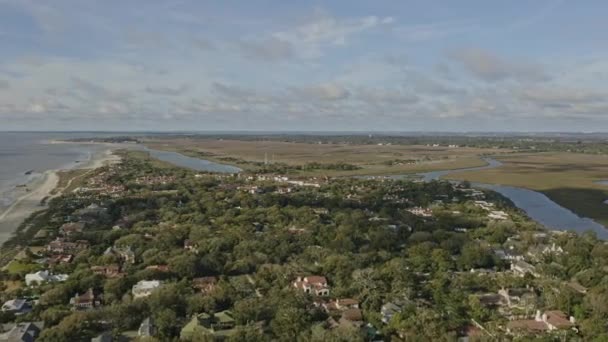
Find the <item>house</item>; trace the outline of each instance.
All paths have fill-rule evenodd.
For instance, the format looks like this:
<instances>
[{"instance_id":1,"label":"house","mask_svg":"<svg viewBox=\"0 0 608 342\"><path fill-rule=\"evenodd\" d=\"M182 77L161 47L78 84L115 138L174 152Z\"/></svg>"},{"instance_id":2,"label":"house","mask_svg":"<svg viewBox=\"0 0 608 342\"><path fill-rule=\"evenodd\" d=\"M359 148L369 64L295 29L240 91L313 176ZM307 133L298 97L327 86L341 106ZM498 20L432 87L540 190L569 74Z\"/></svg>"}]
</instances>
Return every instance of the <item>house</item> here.
<instances>
[{"instance_id":1,"label":"house","mask_svg":"<svg viewBox=\"0 0 608 342\"><path fill-rule=\"evenodd\" d=\"M52 256L51 256L47 259L46 263L51 266L54 265L71 263L71 260L72 262L74 256L70 254L57 254Z\"/></svg>"},{"instance_id":2,"label":"house","mask_svg":"<svg viewBox=\"0 0 608 342\"><path fill-rule=\"evenodd\" d=\"M107 209L98 205L94 203L84 208L77 211L76 211L75 215L80 217L83 218L95 218L105 214L107 211Z\"/></svg>"},{"instance_id":3,"label":"house","mask_svg":"<svg viewBox=\"0 0 608 342\"><path fill-rule=\"evenodd\" d=\"M192 287L199 290L200 292L204 294L208 294L212 292L215 288L218 280L217 277L211 276L208 276L204 277L194 278L192 282Z\"/></svg>"},{"instance_id":4,"label":"house","mask_svg":"<svg viewBox=\"0 0 608 342\"><path fill-rule=\"evenodd\" d=\"M93 266L91 267L91 271L95 274L101 275L107 278L117 278L121 277L125 275L121 270L121 266L116 264L112 264L114 265L98 266Z\"/></svg>"},{"instance_id":5,"label":"house","mask_svg":"<svg viewBox=\"0 0 608 342\"><path fill-rule=\"evenodd\" d=\"M511 263L511 265L510 269L515 273L523 277L524 275L528 273L536 277L538 275L536 272L536 268L532 265L524 261L520 260L521 261L515 261Z\"/></svg>"},{"instance_id":6,"label":"house","mask_svg":"<svg viewBox=\"0 0 608 342\"><path fill-rule=\"evenodd\" d=\"M50 242L47 246L47 251L53 253L58 254L56 253L63 254L76 254L81 251L89 248L89 242L85 240L80 240L73 242L66 241L64 238L58 238L55 240Z\"/></svg>"},{"instance_id":7,"label":"house","mask_svg":"<svg viewBox=\"0 0 608 342\"><path fill-rule=\"evenodd\" d=\"M564 253L562 247L558 246L554 243L550 246L543 246L542 249L542 253L546 255L549 254L560 255Z\"/></svg>"},{"instance_id":8,"label":"house","mask_svg":"<svg viewBox=\"0 0 608 342\"><path fill-rule=\"evenodd\" d=\"M403 305L400 303L389 302L384 304L383 304L381 308L381 319L383 323L388 324L391 320L393 316L401 312Z\"/></svg>"},{"instance_id":9,"label":"house","mask_svg":"<svg viewBox=\"0 0 608 342\"><path fill-rule=\"evenodd\" d=\"M80 295L76 292L75 296L70 299L70 303L75 311L82 311L91 310L97 308L101 306L101 295L96 295L92 288L89 288L84 294Z\"/></svg>"},{"instance_id":10,"label":"house","mask_svg":"<svg viewBox=\"0 0 608 342\"><path fill-rule=\"evenodd\" d=\"M146 270L150 270L155 271L166 273L166 272L170 272L170 269L168 265L151 265L146 267Z\"/></svg>"},{"instance_id":11,"label":"house","mask_svg":"<svg viewBox=\"0 0 608 342\"><path fill-rule=\"evenodd\" d=\"M492 210L487 216L489 218L495 220L505 220L509 218L509 215L503 211Z\"/></svg>"},{"instance_id":12,"label":"house","mask_svg":"<svg viewBox=\"0 0 608 342\"><path fill-rule=\"evenodd\" d=\"M505 288L498 290L498 295L502 298L503 302L510 308L519 308L523 310L532 310L535 308L537 300L537 296L533 289L525 288L517 288L503 289Z\"/></svg>"},{"instance_id":13,"label":"house","mask_svg":"<svg viewBox=\"0 0 608 342\"><path fill-rule=\"evenodd\" d=\"M194 252L197 252L198 246L196 243L191 240L188 240L188 239L184 241L184 249Z\"/></svg>"},{"instance_id":14,"label":"house","mask_svg":"<svg viewBox=\"0 0 608 342\"><path fill-rule=\"evenodd\" d=\"M495 255L502 260L513 261L522 261L524 260L524 256L522 254L518 253L511 249L497 249L493 251Z\"/></svg>"},{"instance_id":15,"label":"house","mask_svg":"<svg viewBox=\"0 0 608 342\"><path fill-rule=\"evenodd\" d=\"M138 336L143 337L148 337L156 335L156 327L154 321L152 317L147 317L140 325L138 331Z\"/></svg>"},{"instance_id":16,"label":"house","mask_svg":"<svg viewBox=\"0 0 608 342\"><path fill-rule=\"evenodd\" d=\"M13 299L5 302L2 306L1 310L2 312L11 313L15 315L21 315L30 312L32 308L31 304L24 299Z\"/></svg>"},{"instance_id":17,"label":"house","mask_svg":"<svg viewBox=\"0 0 608 342\"><path fill-rule=\"evenodd\" d=\"M126 263L129 263L134 264L135 262L135 254L132 250L130 246L122 247L117 247L113 246L115 247L109 247L104 251L103 255L112 255L117 257L122 261Z\"/></svg>"},{"instance_id":18,"label":"house","mask_svg":"<svg viewBox=\"0 0 608 342\"><path fill-rule=\"evenodd\" d=\"M550 311L546 311L541 315L540 311L537 311L534 319L520 320L514 320L507 323L507 332L516 335L524 333L525 334L537 334L549 331L564 330L575 328L575 324L574 317L568 318L566 314L558 310L554 310Z\"/></svg>"},{"instance_id":19,"label":"house","mask_svg":"<svg viewBox=\"0 0 608 342\"><path fill-rule=\"evenodd\" d=\"M35 341L36 339L44 328L44 322L22 322L14 324L7 332L0 334L0 342L8 342Z\"/></svg>"},{"instance_id":20,"label":"house","mask_svg":"<svg viewBox=\"0 0 608 342\"><path fill-rule=\"evenodd\" d=\"M345 298L347 299L341 299L333 300L328 303L321 304L326 311L330 312L333 311L344 311L346 310L356 308L354 309L359 309L359 303L357 300L349 298Z\"/></svg>"},{"instance_id":21,"label":"house","mask_svg":"<svg viewBox=\"0 0 608 342\"><path fill-rule=\"evenodd\" d=\"M158 280L154 280L148 281L143 280L140 281L132 287L132 293L135 298L139 298L146 297L152 294L152 292L162 286L162 282Z\"/></svg>"},{"instance_id":22,"label":"house","mask_svg":"<svg viewBox=\"0 0 608 342\"><path fill-rule=\"evenodd\" d=\"M236 323L230 311L226 310L226 311L219 312L211 315L206 313L199 314L194 316L189 323L186 324L182 329L180 333L180 338L183 340L191 340L194 336L199 335L201 330L212 334L216 336L226 337L232 334L235 330Z\"/></svg>"},{"instance_id":23,"label":"house","mask_svg":"<svg viewBox=\"0 0 608 342\"><path fill-rule=\"evenodd\" d=\"M68 279L68 274L58 274L56 275L52 274L47 270L44 271L40 271L30 274L26 274L25 281L27 286L31 286L40 284L48 282L62 282Z\"/></svg>"},{"instance_id":24,"label":"house","mask_svg":"<svg viewBox=\"0 0 608 342\"><path fill-rule=\"evenodd\" d=\"M59 230L62 235L67 237L73 234L82 232L85 226L85 224L81 222L70 222L62 225Z\"/></svg>"},{"instance_id":25,"label":"house","mask_svg":"<svg viewBox=\"0 0 608 342\"><path fill-rule=\"evenodd\" d=\"M479 299L480 304L486 307L493 308L501 306L504 302L503 297L499 294L492 293L489 293L485 294L475 295L475 297Z\"/></svg>"},{"instance_id":26,"label":"house","mask_svg":"<svg viewBox=\"0 0 608 342\"><path fill-rule=\"evenodd\" d=\"M545 311L541 317L542 321L546 323L550 331L555 330L569 329L574 327L575 322L574 317L569 317L561 311L557 310L550 311ZM538 317L538 311L537 314Z\"/></svg>"},{"instance_id":27,"label":"house","mask_svg":"<svg viewBox=\"0 0 608 342\"><path fill-rule=\"evenodd\" d=\"M343 326L349 326L353 327L360 328L364 325L364 323L361 310L357 308L351 308L343 311L342 315L338 323Z\"/></svg>"},{"instance_id":28,"label":"house","mask_svg":"<svg viewBox=\"0 0 608 342\"><path fill-rule=\"evenodd\" d=\"M432 217L433 215L432 210L428 208L415 207L415 208L408 209L407 211L417 216L422 217Z\"/></svg>"},{"instance_id":29,"label":"house","mask_svg":"<svg viewBox=\"0 0 608 342\"><path fill-rule=\"evenodd\" d=\"M305 277L298 277L296 281L292 282L294 287L303 291L306 293L311 294L318 296L329 296L329 287L326 278L322 276L307 276Z\"/></svg>"},{"instance_id":30,"label":"house","mask_svg":"<svg viewBox=\"0 0 608 342\"><path fill-rule=\"evenodd\" d=\"M549 330L547 326L544 322L531 319L525 320L515 320L507 322L507 333L514 335L529 334L539 334L544 333Z\"/></svg>"}]
</instances>

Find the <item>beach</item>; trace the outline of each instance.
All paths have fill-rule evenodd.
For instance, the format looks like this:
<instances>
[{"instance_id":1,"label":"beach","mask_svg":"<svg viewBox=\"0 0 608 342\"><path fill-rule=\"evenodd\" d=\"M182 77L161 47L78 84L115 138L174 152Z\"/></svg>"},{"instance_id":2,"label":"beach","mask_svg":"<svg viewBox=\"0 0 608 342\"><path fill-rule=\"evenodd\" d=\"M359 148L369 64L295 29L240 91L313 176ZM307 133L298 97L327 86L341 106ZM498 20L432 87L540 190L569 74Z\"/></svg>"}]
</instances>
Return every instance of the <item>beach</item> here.
<instances>
[{"instance_id":1,"label":"beach","mask_svg":"<svg viewBox=\"0 0 608 342\"><path fill-rule=\"evenodd\" d=\"M27 184L20 190L20 196L12 203L4 209L0 208L0 245L7 241L25 219L36 212L45 209L49 199L61 195L61 192L51 195L53 191L57 186L59 181L58 173L61 169L43 171L41 176L36 178ZM111 149L107 149L92 155L90 159L74 166L70 169L95 169L110 163L117 162L120 158L113 154ZM42 200L46 198L45 204L41 204Z\"/></svg>"}]
</instances>

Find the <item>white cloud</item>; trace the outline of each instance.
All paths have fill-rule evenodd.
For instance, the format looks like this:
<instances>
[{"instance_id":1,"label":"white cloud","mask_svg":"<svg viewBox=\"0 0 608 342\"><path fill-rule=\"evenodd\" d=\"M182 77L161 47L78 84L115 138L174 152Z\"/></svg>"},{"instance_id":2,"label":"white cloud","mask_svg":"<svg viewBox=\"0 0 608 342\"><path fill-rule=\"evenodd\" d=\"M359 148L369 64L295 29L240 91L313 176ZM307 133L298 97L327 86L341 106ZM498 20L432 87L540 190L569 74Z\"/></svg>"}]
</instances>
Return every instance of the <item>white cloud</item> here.
<instances>
[{"instance_id":1,"label":"white cloud","mask_svg":"<svg viewBox=\"0 0 608 342\"><path fill-rule=\"evenodd\" d=\"M489 82L493 82L505 80L527 81L536 82L549 80L549 77L541 65L524 61L510 60L504 58L485 50L472 48L458 50L450 54L452 58L462 64L462 66L472 74L482 80Z\"/></svg>"},{"instance_id":2,"label":"white cloud","mask_svg":"<svg viewBox=\"0 0 608 342\"><path fill-rule=\"evenodd\" d=\"M323 47L345 45L350 37L381 26L393 24L395 20L391 17L385 17L369 16L360 18L348 19L340 19L324 14L318 14L313 20L289 30L274 33L274 37L290 43L293 45L300 55L307 58L317 58L323 55Z\"/></svg>"}]
</instances>

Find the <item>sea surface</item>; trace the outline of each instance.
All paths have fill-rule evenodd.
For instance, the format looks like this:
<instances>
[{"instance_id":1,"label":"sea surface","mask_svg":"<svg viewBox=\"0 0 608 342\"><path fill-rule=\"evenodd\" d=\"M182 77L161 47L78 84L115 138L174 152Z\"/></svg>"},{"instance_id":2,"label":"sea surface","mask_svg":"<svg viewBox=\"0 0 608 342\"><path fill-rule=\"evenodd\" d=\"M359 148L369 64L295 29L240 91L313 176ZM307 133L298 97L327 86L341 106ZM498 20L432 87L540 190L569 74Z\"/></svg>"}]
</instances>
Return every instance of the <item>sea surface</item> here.
<instances>
[{"instance_id":1,"label":"sea surface","mask_svg":"<svg viewBox=\"0 0 608 342\"><path fill-rule=\"evenodd\" d=\"M50 143L54 140L69 139L92 136L94 134L74 133L32 133L0 132L0 213L6 207L11 205L23 191L19 186L24 186L42 176L45 171L56 169L69 169L89 160L94 154L103 150L104 146L93 144L64 144Z\"/></svg>"}]
</instances>

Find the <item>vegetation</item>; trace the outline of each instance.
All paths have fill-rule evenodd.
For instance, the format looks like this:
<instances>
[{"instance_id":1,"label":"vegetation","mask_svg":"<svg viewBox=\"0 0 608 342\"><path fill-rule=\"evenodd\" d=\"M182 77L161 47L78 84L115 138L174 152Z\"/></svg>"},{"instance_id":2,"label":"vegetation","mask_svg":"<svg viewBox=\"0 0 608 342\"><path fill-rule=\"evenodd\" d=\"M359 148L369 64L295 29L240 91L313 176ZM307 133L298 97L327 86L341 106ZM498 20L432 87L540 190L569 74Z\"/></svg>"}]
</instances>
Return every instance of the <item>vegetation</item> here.
<instances>
[{"instance_id":1,"label":"vegetation","mask_svg":"<svg viewBox=\"0 0 608 342\"><path fill-rule=\"evenodd\" d=\"M70 277L64 282L53 282L31 287L8 288L0 294L2 301L15 298L39 299L31 312L16 317L4 316L3 321L45 321L39 341L85 341L107 330L116 336L133 334L147 317L152 317L156 328L154 339L163 341L182 340L279 341L453 340L477 324L483 326L488 336L509 336L514 339L525 337L506 331L505 326L516 313L484 305L480 296L507 288L529 288L535 295L529 311L560 310L575 317L580 331L562 330L541 335L545 340L607 338L605 326L608 316L605 259L608 255L608 246L591 236L549 234L520 214L510 203L492 192L481 193L445 182L380 181L343 178L302 186L272 181L257 175L204 175L153 160L142 152L122 152L123 163L98 169L89 179L102 183L102 189L65 194L50 201L48 210L29 219L27 225L49 233L36 238L20 233L4 247L23 252L7 271L0 273L1 281L20 281L28 271L41 267ZM521 276L509 270L511 262L499 256L495 250L512 248L522 255L553 244L563 252L529 254L538 274ZM45 246L62 235L66 241L88 241L89 247L75 251L73 261L49 263L54 254ZM299 276L325 276L330 291L328 296L314 296L293 285ZM90 289L102 297L95 309L75 309L69 299ZM160 280L162 285L147 297L136 298L130 289L141 280ZM338 299L354 299L362 317L349 319L341 309L327 309ZM503 220L492 220L476 200L482 199L509 217ZM71 221L84 222L84 229L66 235L60 227ZM381 311L384 303L400 303L398 312L388 319ZM94 272L91 267L120 265L119 275ZM219 319L225 327L213 330L200 321ZM202 277L215 279L212 287L199 288L196 283ZM574 291L567 285L573 281L586 289L585 293ZM133 259L114 251L132 251Z\"/></svg>"}]
</instances>

